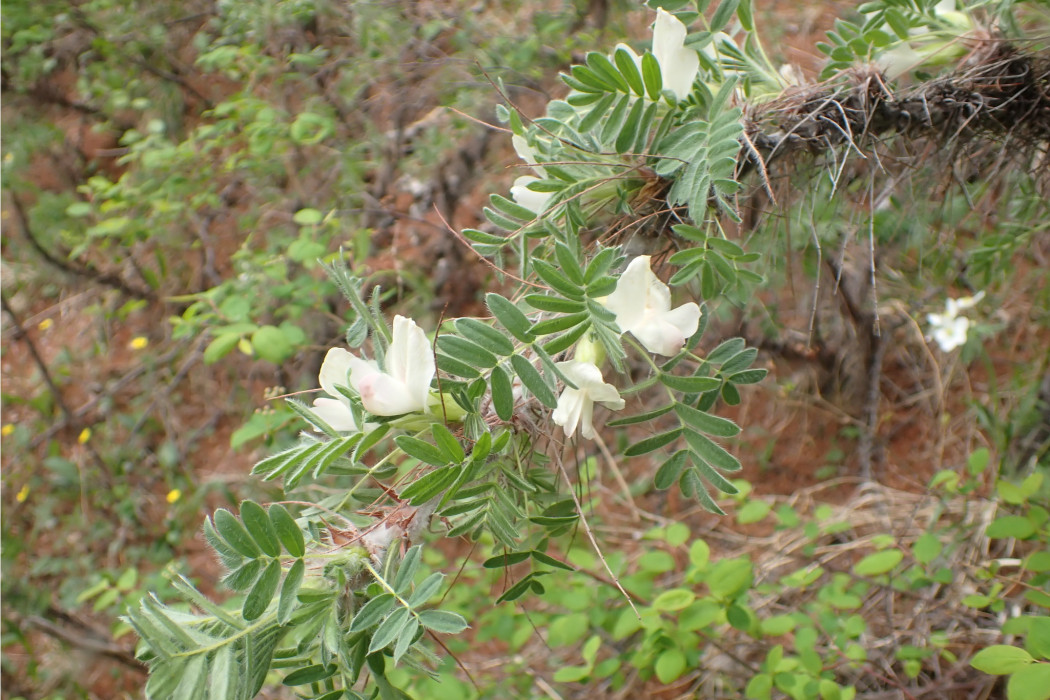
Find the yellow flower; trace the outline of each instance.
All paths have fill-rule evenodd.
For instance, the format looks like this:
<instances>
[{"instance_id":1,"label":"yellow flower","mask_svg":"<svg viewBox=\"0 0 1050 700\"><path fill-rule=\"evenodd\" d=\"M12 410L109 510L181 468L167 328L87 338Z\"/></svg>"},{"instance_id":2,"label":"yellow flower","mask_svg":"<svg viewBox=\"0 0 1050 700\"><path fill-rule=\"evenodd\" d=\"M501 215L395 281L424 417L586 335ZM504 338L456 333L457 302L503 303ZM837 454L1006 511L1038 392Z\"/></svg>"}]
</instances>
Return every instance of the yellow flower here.
<instances>
[{"instance_id":1,"label":"yellow flower","mask_svg":"<svg viewBox=\"0 0 1050 700\"><path fill-rule=\"evenodd\" d=\"M53 319L48 318L41 321L38 325L38 329L42 331L48 330L53 324Z\"/></svg>"},{"instance_id":2,"label":"yellow flower","mask_svg":"<svg viewBox=\"0 0 1050 700\"><path fill-rule=\"evenodd\" d=\"M149 340L143 336L138 336L133 339L129 344L130 348L136 350L140 350L145 348L149 345Z\"/></svg>"},{"instance_id":3,"label":"yellow flower","mask_svg":"<svg viewBox=\"0 0 1050 700\"><path fill-rule=\"evenodd\" d=\"M16 502L22 503L26 501L30 492L30 488L28 485L24 485L19 491L16 496Z\"/></svg>"},{"instance_id":4,"label":"yellow flower","mask_svg":"<svg viewBox=\"0 0 1050 700\"><path fill-rule=\"evenodd\" d=\"M15 429L14 424L4 424L0 431L0 435L5 437L9 436L14 433Z\"/></svg>"},{"instance_id":5,"label":"yellow flower","mask_svg":"<svg viewBox=\"0 0 1050 700\"><path fill-rule=\"evenodd\" d=\"M88 442L91 438L92 432L90 428L84 428L79 435L77 439L79 444L84 444Z\"/></svg>"},{"instance_id":6,"label":"yellow flower","mask_svg":"<svg viewBox=\"0 0 1050 700\"><path fill-rule=\"evenodd\" d=\"M176 488L169 491L166 497L166 499L169 504L173 504L181 498L182 494L181 490Z\"/></svg>"}]
</instances>

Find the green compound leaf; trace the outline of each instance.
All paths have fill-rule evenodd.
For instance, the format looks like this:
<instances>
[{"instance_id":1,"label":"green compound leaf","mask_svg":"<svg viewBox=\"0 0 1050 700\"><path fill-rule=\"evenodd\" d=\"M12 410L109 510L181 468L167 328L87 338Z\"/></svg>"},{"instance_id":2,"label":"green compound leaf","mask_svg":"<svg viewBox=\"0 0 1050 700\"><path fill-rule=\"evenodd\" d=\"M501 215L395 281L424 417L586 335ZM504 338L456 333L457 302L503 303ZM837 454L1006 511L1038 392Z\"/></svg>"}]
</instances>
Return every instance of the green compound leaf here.
<instances>
[{"instance_id":1,"label":"green compound leaf","mask_svg":"<svg viewBox=\"0 0 1050 700\"><path fill-rule=\"evenodd\" d=\"M647 51L642 57L642 74L644 81L647 94L650 99L656 101L660 99L663 86L662 83L662 73L658 62L654 55Z\"/></svg>"},{"instance_id":2,"label":"green compound leaf","mask_svg":"<svg viewBox=\"0 0 1050 700\"><path fill-rule=\"evenodd\" d=\"M514 400L512 382L508 373L500 365L493 369L490 378L490 384L493 406L498 417L504 421L509 421L513 415Z\"/></svg>"},{"instance_id":3,"label":"green compound leaf","mask_svg":"<svg viewBox=\"0 0 1050 700\"><path fill-rule=\"evenodd\" d=\"M241 503L240 510L240 515L246 529L263 553L271 557L280 556L281 550L276 531L273 526L266 511L257 502L246 500Z\"/></svg>"},{"instance_id":4,"label":"green compound leaf","mask_svg":"<svg viewBox=\"0 0 1050 700\"><path fill-rule=\"evenodd\" d=\"M305 574L305 563L303 559L296 559L290 568L281 587L278 604L277 617L278 624L283 625L287 624L298 604L297 595Z\"/></svg>"},{"instance_id":5,"label":"green compound leaf","mask_svg":"<svg viewBox=\"0 0 1050 700\"><path fill-rule=\"evenodd\" d=\"M276 558L269 565L254 585L245 599L241 614L245 620L251 621L260 617L270 604L277 590L282 571L280 563Z\"/></svg>"},{"instance_id":6,"label":"green compound leaf","mask_svg":"<svg viewBox=\"0 0 1050 700\"><path fill-rule=\"evenodd\" d=\"M437 610L426 610L419 614L420 623L426 628L438 633L449 634L457 634L469 627L465 619L459 614L447 611Z\"/></svg>"},{"instance_id":7,"label":"green compound leaf","mask_svg":"<svg viewBox=\"0 0 1050 700\"><path fill-rule=\"evenodd\" d=\"M255 558L260 555L260 551L241 522L230 512L225 509L217 509L213 515L213 523L218 534L236 551L246 557Z\"/></svg>"},{"instance_id":8,"label":"green compound leaf","mask_svg":"<svg viewBox=\"0 0 1050 700\"><path fill-rule=\"evenodd\" d=\"M624 456L631 457L637 456L651 452L675 441L682 435L683 430L680 427L672 430L646 438L633 444L624 450Z\"/></svg>"},{"instance_id":9,"label":"green compound leaf","mask_svg":"<svg viewBox=\"0 0 1050 700\"><path fill-rule=\"evenodd\" d=\"M492 353L502 356L506 356L514 353L514 345L503 333L476 319L470 318L461 318L454 321L457 331L470 340Z\"/></svg>"},{"instance_id":10,"label":"green compound leaf","mask_svg":"<svg viewBox=\"0 0 1050 700\"><path fill-rule=\"evenodd\" d=\"M495 318L518 340L525 343L530 343L535 339L530 331L532 325L526 316L510 301L496 293L487 293L486 298L486 305Z\"/></svg>"},{"instance_id":11,"label":"green compound leaf","mask_svg":"<svg viewBox=\"0 0 1050 700\"><path fill-rule=\"evenodd\" d=\"M657 489L664 490L670 487L679 478L686 463L689 453L687 450L680 450L675 453L662 464L657 471L654 477L654 484Z\"/></svg>"},{"instance_id":12,"label":"green compound leaf","mask_svg":"<svg viewBox=\"0 0 1050 700\"><path fill-rule=\"evenodd\" d=\"M683 422L704 433L721 437L732 437L740 433L740 427L730 420L715 416L687 405L679 403L674 406L675 412Z\"/></svg>"},{"instance_id":13,"label":"green compound leaf","mask_svg":"<svg viewBox=\"0 0 1050 700\"><path fill-rule=\"evenodd\" d=\"M497 356L470 340L456 336L442 335L437 338L436 344L438 348L452 357L475 367L487 369L495 366L498 362Z\"/></svg>"},{"instance_id":14,"label":"green compound leaf","mask_svg":"<svg viewBox=\"0 0 1050 700\"><path fill-rule=\"evenodd\" d=\"M514 370L524 386L542 403L549 408L557 408L557 399L552 388L533 365L520 355L513 355L510 360Z\"/></svg>"},{"instance_id":15,"label":"green compound leaf","mask_svg":"<svg viewBox=\"0 0 1050 700\"><path fill-rule=\"evenodd\" d=\"M722 381L716 378L698 376L684 377L661 373L658 378L662 384L673 390L686 393L702 393L720 388L722 385Z\"/></svg>"},{"instance_id":16,"label":"green compound leaf","mask_svg":"<svg viewBox=\"0 0 1050 700\"><path fill-rule=\"evenodd\" d=\"M686 431L686 440L692 450L706 463L720 470L733 472L741 470L741 464L738 459L723 448L701 434L691 431Z\"/></svg>"},{"instance_id":17,"label":"green compound leaf","mask_svg":"<svg viewBox=\"0 0 1050 700\"><path fill-rule=\"evenodd\" d=\"M398 637L405 625L408 623L411 613L407 608L399 607L387 616L379 626L373 636L368 648L369 653L377 651L385 648Z\"/></svg>"},{"instance_id":18,"label":"green compound leaf","mask_svg":"<svg viewBox=\"0 0 1050 700\"><path fill-rule=\"evenodd\" d=\"M294 519L283 505L276 503L269 505L268 512L270 521L278 538L286 551L293 557L299 558L305 555L305 544L302 531Z\"/></svg>"},{"instance_id":19,"label":"green compound leaf","mask_svg":"<svg viewBox=\"0 0 1050 700\"><path fill-rule=\"evenodd\" d=\"M385 593L375 597L364 604L353 619L350 626L350 633L361 632L368 629L378 623L396 604L393 594Z\"/></svg>"}]
</instances>

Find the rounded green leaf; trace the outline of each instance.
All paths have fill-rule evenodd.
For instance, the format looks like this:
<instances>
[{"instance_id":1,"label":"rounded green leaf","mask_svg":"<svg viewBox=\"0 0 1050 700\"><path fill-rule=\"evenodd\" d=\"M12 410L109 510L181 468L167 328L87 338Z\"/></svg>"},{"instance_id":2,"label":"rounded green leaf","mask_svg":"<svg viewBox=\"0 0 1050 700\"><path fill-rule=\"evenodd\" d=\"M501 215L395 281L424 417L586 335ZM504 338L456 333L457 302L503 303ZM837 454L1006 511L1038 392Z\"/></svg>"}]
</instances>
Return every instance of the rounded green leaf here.
<instances>
[{"instance_id":1,"label":"rounded green leaf","mask_svg":"<svg viewBox=\"0 0 1050 700\"><path fill-rule=\"evenodd\" d=\"M696 595L691 590L683 588L677 588L662 592L652 603L653 609L663 612L668 612L681 610L692 604L696 600Z\"/></svg>"},{"instance_id":2,"label":"rounded green leaf","mask_svg":"<svg viewBox=\"0 0 1050 700\"><path fill-rule=\"evenodd\" d=\"M294 348L285 333L275 326L267 325L261 327L252 335L251 342L255 354L260 358L276 364L286 360L294 352Z\"/></svg>"},{"instance_id":3,"label":"rounded green leaf","mask_svg":"<svg viewBox=\"0 0 1050 700\"><path fill-rule=\"evenodd\" d=\"M1013 673L1033 663L1034 659L1028 652L1020 648L1007 645L993 645L978 652L970 661L971 666L983 672L993 675L1004 675Z\"/></svg>"},{"instance_id":4,"label":"rounded green leaf","mask_svg":"<svg viewBox=\"0 0 1050 700\"><path fill-rule=\"evenodd\" d=\"M323 220L323 214L319 210L311 208L305 208L297 211L293 216L293 221L300 226L315 225L319 223Z\"/></svg>"},{"instance_id":5,"label":"rounded green leaf","mask_svg":"<svg viewBox=\"0 0 1050 700\"><path fill-rule=\"evenodd\" d=\"M1020 669L1012 675L1007 683L1007 696L1009 700L1050 700L1050 663L1034 663Z\"/></svg>"},{"instance_id":6,"label":"rounded green leaf","mask_svg":"<svg viewBox=\"0 0 1050 700\"><path fill-rule=\"evenodd\" d=\"M654 668L657 678L664 684L670 683L680 677L686 671L687 663L684 653L678 649L669 649L661 654L657 659Z\"/></svg>"},{"instance_id":7,"label":"rounded green leaf","mask_svg":"<svg viewBox=\"0 0 1050 700\"><path fill-rule=\"evenodd\" d=\"M903 560L903 551L895 550L887 550L869 555L860 560L853 568L853 572L857 575L862 576L871 576L880 575L888 572L898 565Z\"/></svg>"}]
</instances>

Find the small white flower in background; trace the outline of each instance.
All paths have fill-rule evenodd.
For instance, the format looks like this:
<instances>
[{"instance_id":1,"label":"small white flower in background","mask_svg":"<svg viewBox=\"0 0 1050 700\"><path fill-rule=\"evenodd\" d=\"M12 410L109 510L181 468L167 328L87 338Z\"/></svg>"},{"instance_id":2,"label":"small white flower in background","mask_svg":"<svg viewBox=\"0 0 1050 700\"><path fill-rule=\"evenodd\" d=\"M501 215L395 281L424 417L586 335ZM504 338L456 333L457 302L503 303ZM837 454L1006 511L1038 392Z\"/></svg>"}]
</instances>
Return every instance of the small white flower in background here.
<instances>
[{"instance_id":1,"label":"small white flower in background","mask_svg":"<svg viewBox=\"0 0 1050 700\"><path fill-rule=\"evenodd\" d=\"M930 338L935 341L944 353L950 352L966 343L970 322L967 317L958 316L959 312L972 308L985 296L983 291L973 296L947 300L945 314L930 313L926 316L930 326Z\"/></svg>"},{"instance_id":2,"label":"small white flower in background","mask_svg":"<svg viewBox=\"0 0 1050 700\"><path fill-rule=\"evenodd\" d=\"M546 210L553 193L551 192L538 192L528 189L528 184L539 180L539 178L527 175L516 178L513 185L510 189L511 195L515 202L538 215L542 214Z\"/></svg>"},{"instance_id":3,"label":"small white flower in background","mask_svg":"<svg viewBox=\"0 0 1050 700\"><path fill-rule=\"evenodd\" d=\"M593 416L594 403L598 402L613 410L622 410L626 404L614 386L604 382L601 371L594 363L577 360L556 363L559 369L578 389L566 387L559 398L552 418L555 423L563 427L566 437L572 438L578 426L583 438L594 439Z\"/></svg>"},{"instance_id":4,"label":"small white flower in background","mask_svg":"<svg viewBox=\"0 0 1050 700\"><path fill-rule=\"evenodd\" d=\"M670 290L650 269L650 256L638 256L632 260L620 277L614 292L605 299L604 305L616 315L616 321L622 331L631 333L648 351L665 356L673 356L681 350L687 338L693 335L697 330L701 314L699 306L693 302L686 303L672 310Z\"/></svg>"},{"instance_id":5,"label":"small white flower in background","mask_svg":"<svg viewBox=\"0 0 1050 700\"><path fill-rule=\"evenodd\" d=\"M348 352L340 348L332 348L327 353L320 370L318 379L322 389L330 398L315 398L312 408L315 414L337 432L356 432L358 428L350 407L350 401L336 388L340 386L349 387L348 378L350 367L349 358L354 357Z\"/></svg>"},{"instance_id":6,"label":"small white flower in background","mask_svg":"<svg viewBox=\"0 0 1050 700\"><path fill-rule=\"evenodd\" d=\"M531 166L534 172L542 178L546 178L547 174L543 166L538 164L535 149L529 144L524 136L515 134L512 138L513 147L520 158Z\"/></svg>"},{"instance_id":7,"label":"small white flower in background","mask_svg":"<svg viewBox=\"0 0 1050 700\"><path fill-rule=\"evenodd\" d=\"M657 12L653 30L652 53L660 65L663 87L672 91L679 101L691 94L693 84L699 69L699 57L696 51L684 46L687 30L684 24L673 15L660 8Z\"/></svg>"},{"instance_id":8,"label":"small white flower in background","mask_svg":"<svg viewBox=\"0 0 1050 700\"><path fill-rule=\"evenodd\" d=\"M411 320L398 315L393 320L393 337L385 358L386 369L382 371L374 360L364 360L343 349L337 348L330 350L323 365L320 379L323 387L329 395L341 397L333 386L344 382L348 370L350 386L360 395L363 408L375 416L392 416L424 411L427 405L431 381L435 374L435 364L426 334ZM323 419L337 409L333 404L340 402L326 399L317 399L322 402Z\"/></svg>"}]
</instances>

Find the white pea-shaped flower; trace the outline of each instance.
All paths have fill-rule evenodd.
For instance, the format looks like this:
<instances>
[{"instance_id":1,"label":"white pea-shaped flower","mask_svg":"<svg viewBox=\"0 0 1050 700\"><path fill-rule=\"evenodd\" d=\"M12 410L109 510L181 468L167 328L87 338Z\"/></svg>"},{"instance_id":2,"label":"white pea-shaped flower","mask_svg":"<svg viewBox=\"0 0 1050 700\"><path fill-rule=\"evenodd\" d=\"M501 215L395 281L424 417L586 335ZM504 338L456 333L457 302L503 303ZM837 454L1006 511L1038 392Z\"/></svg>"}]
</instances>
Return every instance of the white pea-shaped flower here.
<instances>
[{"instance_id":1,"label":"white pea-shaped flower","mask_svg":"<svg viewBox=\"0 0 1050 700\"><path fill-rule=\"evenodd\" d=\"M380 369L375 360L364 360L345 350L337 348L330 350L322 367L322 386L329 395L338 395L325 386L325 382L339 382L339 373L349 371L349 384L357 393L365 410L376 416L393 416L424 411L427 406L431 383L436 371L434 360L426 335L412 320L398 315L394 317L392 341L385 357L385 369ZM334 406L325 399L318 399L325 402L323 411L333 410ZM326 375L325 364L329 370Z\"/></svg>"},{"instance_id":2,"label":"white pea-shaped flower","mask_svg":"<svg viewBox=\"0 0 1050 700\"><path fill-rule=\"evenodd\" d=\"M692 301L671 310L671 297L669 288L651 271L650 256L638 256L632 260L622 274L613 293L605 299L605 306L616 315L616 321L622 332L630 332L648 351L665 356L673 356L681 350L687 338L696 332L701 314L699 306Z\"/></svg>"},{"instance_id":3,"label":"white pea-shaped flower","mask_svg":"<svg viewBox=\"0 0 1050 700\"><path fill-rule=\"evenodd\" d=\"M564 429L566 437L572 437L579 426L582 437L594 439L593 416L594 403L598 402L613 410L622 410L626 404L614 386L604 382L601 371L594 363L577 360L556 363L559 369L577 388L566 387L557 401L557 406L552 415L552 420Z\"/></svg>"}]
</instances>

